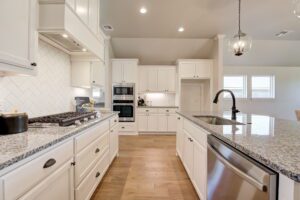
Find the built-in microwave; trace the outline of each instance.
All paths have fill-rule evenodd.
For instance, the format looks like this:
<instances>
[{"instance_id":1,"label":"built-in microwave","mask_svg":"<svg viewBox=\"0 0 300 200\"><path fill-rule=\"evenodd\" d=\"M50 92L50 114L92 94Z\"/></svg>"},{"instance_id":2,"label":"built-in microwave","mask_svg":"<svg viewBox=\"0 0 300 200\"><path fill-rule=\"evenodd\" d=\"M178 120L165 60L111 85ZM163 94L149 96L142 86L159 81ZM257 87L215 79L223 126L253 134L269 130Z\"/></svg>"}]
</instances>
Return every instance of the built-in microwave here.
<instances>
[{"instance_id":1,"label":"built-in microwave","mask_svg":"<svg viewBox=\"0 0 300 200\"><path fill-rule=\"evenodd\" d=\"M118 84L114 84L113 87L113 92L112 90L113 95L113 99L121 99L128 98L133 99L134 95L135 85L134 83L120 83Z\"/></svg>"}]
</instances>

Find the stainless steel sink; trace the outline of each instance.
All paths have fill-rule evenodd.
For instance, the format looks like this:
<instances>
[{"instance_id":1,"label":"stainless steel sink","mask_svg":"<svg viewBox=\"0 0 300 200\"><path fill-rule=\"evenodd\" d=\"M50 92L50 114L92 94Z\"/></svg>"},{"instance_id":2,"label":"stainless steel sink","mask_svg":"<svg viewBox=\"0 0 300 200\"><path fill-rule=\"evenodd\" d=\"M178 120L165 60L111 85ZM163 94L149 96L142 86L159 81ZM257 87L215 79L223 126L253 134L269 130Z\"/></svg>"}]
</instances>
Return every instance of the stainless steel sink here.
<instances>
[{"instance_id":1,"label":"stainless steel sink","mask_svg":"<svg viewBox=\"0 0 300 200\"><path fill-rule=\"evenodd\" d=\"M212 125L245 125L245 124L235 121L223 118L216 116L192 116L202 121Z\"/></svg>"}]
</instances>

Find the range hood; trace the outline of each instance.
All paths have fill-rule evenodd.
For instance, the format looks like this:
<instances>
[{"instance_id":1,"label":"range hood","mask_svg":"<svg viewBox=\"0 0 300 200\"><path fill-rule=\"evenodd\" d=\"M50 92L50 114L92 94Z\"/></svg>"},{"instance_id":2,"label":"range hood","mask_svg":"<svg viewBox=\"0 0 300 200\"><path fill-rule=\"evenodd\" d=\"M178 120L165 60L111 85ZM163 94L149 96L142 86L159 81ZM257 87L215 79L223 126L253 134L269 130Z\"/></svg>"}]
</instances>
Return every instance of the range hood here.
<instances>
[{"instance_id":1,"label":"range hood","mask_svg":"<svg viewBox=\"0 0 300 200\"><path fill-rule=\"evenodd\" d=\"M40 34L40 38L45 41L48 42L57 47L72 55L73 54L83 53L83 51L87 51L93 54L97 57L103 60L104 58L104 42L99 39L96 34L91 31L86 23L82 20L79 17L71 7L63 0L39 0L39 23L38 30Z\"/></svg>"}]
</instances>

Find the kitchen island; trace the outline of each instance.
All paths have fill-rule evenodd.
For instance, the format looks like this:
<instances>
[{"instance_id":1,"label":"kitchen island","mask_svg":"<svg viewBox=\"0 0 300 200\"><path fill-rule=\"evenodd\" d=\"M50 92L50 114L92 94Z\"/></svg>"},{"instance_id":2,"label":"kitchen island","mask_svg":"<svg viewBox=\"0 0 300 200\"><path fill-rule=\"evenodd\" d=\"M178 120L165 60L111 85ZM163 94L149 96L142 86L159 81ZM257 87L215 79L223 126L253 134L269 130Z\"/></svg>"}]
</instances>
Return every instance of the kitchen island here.
<instances>
[{"instance_id":1,"label":"kitchen island","mask_svg":"<svg viewBox=\"0 0 300 200\"><path fill-rule=\"evenodd\" d=\"M230 119L232 114L229 112L220 113L206 112L200 112L194 113L181 111L177 114L179 115L178 120L183 118L183 122L178 124L179 130L188 131L191 126L197 127L202 133L211 134L227 144L265 166L279 173L279 187L278 200L296 200L300 199L300 124L297 122L273 118L274 117L251 114L238 114L236 121L243 124L229 125L215 125L209 124L194 116L215 116ZM206 187L203 186L204 182L203 180L199 185L199 192L205 199L206 193ZM177 147L177 152L182 159L183 156L183 151L180 146L178 149ZM206 144L202 144L203 152L206 151ZM202 137L201 140L206 142L206 138ZM184 164L187 169L189 164ZM179 142L177 145L184 145ZM206 180L206 176L201 179ZM197 181L194 181L195 185L197 185ZM193 123L191 125L187 123Z\"/></svg>"},{"instance_id":2,"label":"kitchen island","mask_svg":"<svg viewBox=\"0 0 300 200\"><path fill-rule=\"evenodd\" d=\"M74 125L62 127L57 124L47 124L43 126L30 127L26 132L17 134L0 136L0 200L19 199L64 199L68 200L77 199L89 199L104 175L113 159L118 153L118 117L117 113L111 112L106 112L101 115L101 117L85 122L79 125Z\"/></svg>"}]
</instances>

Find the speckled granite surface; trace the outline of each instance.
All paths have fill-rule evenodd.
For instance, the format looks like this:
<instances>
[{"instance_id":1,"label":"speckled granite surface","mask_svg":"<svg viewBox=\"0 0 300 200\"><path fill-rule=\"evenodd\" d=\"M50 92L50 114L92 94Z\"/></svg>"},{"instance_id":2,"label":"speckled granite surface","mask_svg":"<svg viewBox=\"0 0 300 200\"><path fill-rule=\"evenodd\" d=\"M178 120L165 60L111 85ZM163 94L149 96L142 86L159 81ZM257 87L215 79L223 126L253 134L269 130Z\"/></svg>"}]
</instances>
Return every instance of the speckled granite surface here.
<instances>
[{"instance_id":1,"label":"speckled granite surface","mask_svg":"<svg viewBox=\"0 0 300 200\"><path fill-rule=\"evenodd\" d=\"M231 117L230 113L210 113L206 112L200 113L193 113L181 111L177 113L179 114L205 129L216 137L227 143L237 149L266 166L281 174L285 175L295 181L300 183L300 122L277 119L272 117L252 114L238 114L237 121L247 125L239 125L231 126L233 125L217 126L208 124L192 116L195 115L215 115L229 119Z\"/></svg>"},{"instance_id":2,"label":"speckled granite surface","mask_svg":"<svg viewBox=\"0 0 300 200\"><path fill-rule=\"evenodd\" d=\"M60 127L56 125L46 128L29 128L27 132L16 134L10 135L0 136L0 170L1 170L11 165L32 155L47 148L60 142L75 135L88 128L116 115L118 113L105 113L101 117L83 124L77 127L76 126Z\"/></svg>"}]
</instances>

